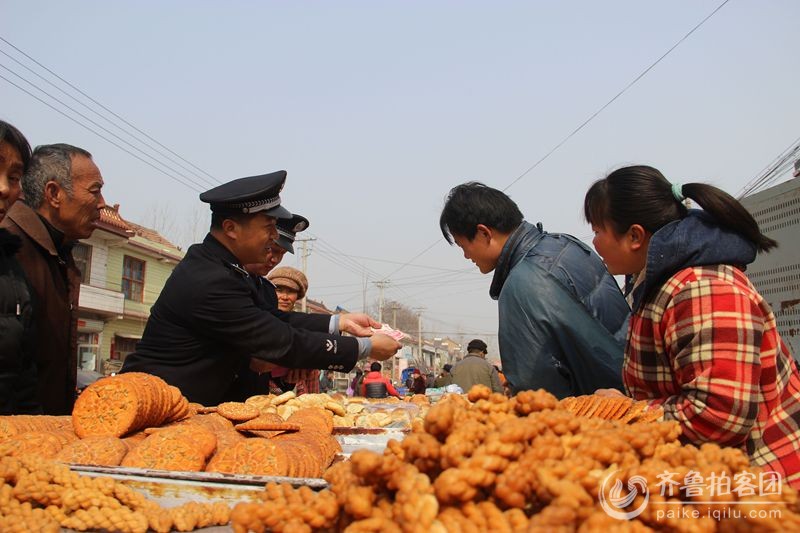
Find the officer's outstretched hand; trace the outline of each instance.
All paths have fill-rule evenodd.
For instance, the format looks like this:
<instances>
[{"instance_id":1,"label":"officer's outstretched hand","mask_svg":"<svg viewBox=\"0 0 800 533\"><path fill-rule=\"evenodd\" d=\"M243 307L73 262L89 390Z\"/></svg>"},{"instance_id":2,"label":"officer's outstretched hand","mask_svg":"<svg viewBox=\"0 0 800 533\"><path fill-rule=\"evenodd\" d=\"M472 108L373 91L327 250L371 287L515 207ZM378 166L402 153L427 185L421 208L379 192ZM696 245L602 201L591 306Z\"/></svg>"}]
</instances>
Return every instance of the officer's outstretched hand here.
<instances>
[{"instance_id":1,"label":"officer's outstretched hand","mask_svg":"<svg viewBox=\"0 0 800 533\"><path fill-rule=\"evenodd\" d=\"M383 361L391 357L400 349L401 345L400 343L387 335L376 333L371 338L372 348L368 358L376 360Z\"/></svg>"},{"instance_id":2,"label":"officer's outstretched hand","mask_svg":"<svg viewBox=\"0 0 800 533\"><path fill-rule=\"evenodd\" d=\"M381 324L365 314L361 313L344 313L339 315L339 331L346 332L359 337L368 337L372 335L372 330L369 328L380 328Z\"/></svg>"}]
</instances>

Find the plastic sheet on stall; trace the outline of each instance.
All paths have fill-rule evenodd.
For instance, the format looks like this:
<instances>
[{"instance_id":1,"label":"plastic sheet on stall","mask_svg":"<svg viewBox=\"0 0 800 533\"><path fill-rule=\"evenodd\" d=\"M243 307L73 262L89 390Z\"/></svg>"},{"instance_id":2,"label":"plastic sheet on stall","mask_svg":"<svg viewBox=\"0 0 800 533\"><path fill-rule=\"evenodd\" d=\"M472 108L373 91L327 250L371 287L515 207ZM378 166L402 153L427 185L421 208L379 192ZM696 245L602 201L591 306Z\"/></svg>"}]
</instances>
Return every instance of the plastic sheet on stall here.
<instances>
[{"instance_id":1,"label":"plastic sheet on stall","mask_svg":"<svg viewBox=\"0 0 800 533\"><path fill-rule=\"evenodd\" d=\"M360 417L367 415L387 415L393 418L384 424L378 424L366 426L353 426L357 427L395 429L409 429L411 425L411 421L420 414L419 406L409 402L399 401L389 401L371 400L363 403L355 403L363 408L357 413L350 413ZM399 411L403 413L402 418L395 415Z\"/></svg>"},{"instance_id":2,"label":"plastic sheet on stall","mask_svg":"<svg viewBox=\"0 0 800 533\"><path fill-rule=\"evenodd\" d=\"M409 431L408 429L392 428L336 428L334 432L334 436L342 447L341 458L347 458L354 452L358 450L369 450L378 453L382 453L385 449L388 442L392 439L400 441L404 438Z\"/></svg>"}]
</instances>

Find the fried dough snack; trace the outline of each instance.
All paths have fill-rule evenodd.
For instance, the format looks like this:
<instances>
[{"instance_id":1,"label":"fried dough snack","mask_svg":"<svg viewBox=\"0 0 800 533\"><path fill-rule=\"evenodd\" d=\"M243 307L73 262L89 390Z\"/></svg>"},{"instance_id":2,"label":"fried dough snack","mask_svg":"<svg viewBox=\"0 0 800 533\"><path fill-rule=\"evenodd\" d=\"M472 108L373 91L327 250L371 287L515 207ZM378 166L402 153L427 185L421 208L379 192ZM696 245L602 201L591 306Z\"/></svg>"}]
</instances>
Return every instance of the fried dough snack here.
<instances>
[{"instance_id":1,"label":"fried dough snack","mask_svg":"<svg viewBox=\"0 0 800 533\"><path fill-rule=\"evenodd\" d=\"M208 456L201 447L179 434L165 430L152 434L127 453L122 461L120 466L139 468L163 470L194 471L203 471Z\"/></svg>"},{"instance_id":2,"label":"fried dough snack","mask_svg":"<svg viewBox=\"0 0 800 533\"><path fill-rule=\"evenodd\" d=\"M560 407L579 416L599 418L607 420L618 420L624 423L652 422L663 419L663 409L659 407L649 408L647 401L636 401L626 397L610 397L594 395L584 395L576 397L567 397L560 401Z\"/></svg>"},{"instance_id":3,"label":"fried dough snack","mask_svg":"<svg viewBox=\"0 0 800 533\"><path fill-rule=\"evenodd\" d=\"M290 418L295 412L310 408L328 411L334 415L332 422L335 427L361 427L380 428L390 426L394 428L409 428L415 416L421 420L429 407L429 403L423 394L418 396L417 403L413 408L409 409L407 404L396 398L369 399L357 397L350 398L338 393L330 394L303 394L296 397L292 392L276 396L272 394L251 396L243 403L258 409L262 415L278 415L282 420ZM258 436L271 436L263 433L257 433ZM390 405L396 403L396 408Z\"/></svg>"},{"instance_id":4,"label":"fried dough snack","mask_svg":"<svg viewBox=\"0 0 800 533\"><path fill-rule=\"evenodd\" d=\"M31 455L46 458L54 458L63 447L65 443L64 439L51 432L41 431L29 431L6 439L0 445L0 456L4 455L17 456Z\"/></svg>"},{"instance_id":5,"label":"fried dough snack","mask_svg":"<svg viewBox=\"0 0 800 533\"><path fill-rule=\"evenodd\" d=\"M71 416L28 415L13 415L11 416L0 416L0 442L6 439L22 433L34 431L64 431L73 432Z\"/></svg>"},{"instance_id":6,"label":"fried dough snack","mask_svg":"<svg viewBox=\"0 0 800 533\"><path fill-rule=\"evenodd\" d=\"M55 455L54 459L59 462L85 465L108 466L119 466L129 449L127 444L121 439L114 437L104 437L88 437L68 444Z\"/></svg>"},{"instance_id":7,"label":"fried dough snack","mask_svg":"<svg viewBox=\"0 0 800 533\"><path fill-rule=\"evenodd\" d=\"M98 477L92 478L81 476L73 472L65 465L30 456L16 457L0 456L0 532L26 532L33 531L56 532L64 528L80 531L104 531L144 533L150 529L159 533L165 533L175 530L186 531L213 525L224 525L230 521L230 509L224 504L203 504L191 503L170 509L163 509L134 490L110 478Z\"/></svg>"},{"instance_id":8,"label":"fried dough snack","mask_svg":"<svg viewBox=\"0 0 800 533\"><path fill-rule=\"evenodd\" d=\"M238 503L231 513L231 521L234 532L243 533L250 531L262 532L267 530L278 533L291 531L332 530L336 529L340 508L335 495L330 491L315 492L306 487L295 489L287 484L268 483L260 496L263 503Z\"/></svg>"},{"instance_id":9,"label":"fried dough snack","mask_svg":"<svg viewBox=\"0 0 800 533\"><path fill-rule=\"evenodd\" d=\"M225 402L217 405L217 414L222 416L233 422L242 422L254 419L259 416L260 412L258 408L252 405L240 402Z\"/></svg>"},{"instance_id":10,"label":"fried dough snack","mask_svg":"<svg viewBox=\"0 0 800 533\"><path fill-rule=\"evenodd\" d=\"M287 420L288 423L298 424L301 431L312 432L329 435L333 432L333 416L331 412L325 409L312 407L296 410Z\"/></svg>"},{"instance_id":11,"label":"fried dough snack","mask_svg":"<svg viewBox=\"0 0 800 533\"><path fill-rule=\"evenodd\" d=\"M82 438L88 436L109 436L120 437L146 427L157 426L183 418L189 414L189 404L177 388L169 386L162 379L148 374L132 372L101 379L92 384L77 398L72 415L72 421L77 435Z\"/></svg>"},{"instance_id":12,"label":"fried dough snack","mask_svg":"<svg viewBox=\"0 0 800 533\"><path fill-rule=\"evenodd\" d=\"M242 441L230 448L223 449L213 457L206 467L206 471L228 473L273 476L286 476L288 471L288 460L283 448L275 444L272 439L250 438Z\"/></svg>"},{"instance_id":13,"label":"fried dough snack","mask_svg":"<svg viewBox=\"0 0 800 533\"><path fill-rule=\"evenodd\" d=\"M149 428L144 432L149 435L155 434L159 434L163 437L175 438L183 440L192 445L197 447L202 454L206 458L210 457L215 451L217 447L217 438L213 430L198 422L197 423L192 418L169 425L156 428Z\"/></svg>"},{"instance_id":14,"label":"fried dough snack","mask_svg":"<svg viewBox=\"0 0 800 533\"><path fill-rule=\"evenodd\" d=\"M349 462L341 462L328 469L324 476L339 508L338 522L323 527L340 531L435 532L529 531L534 532L642 532L658 530L687 532L800 530L800 495L785 483L780 494L739 498L736 494L714 495L706 491L690 498L700 503L691 510L730 510L735 503L742 509L781 509L780 519L692 518L680 518L680 495L668 503L678 517L658 515L665 498L653 490L664 471L675 472L678 480L692 471L706 478L723 473L733 477L744 472L761 473L741 450L706 444L700 447L684 446L678 440L680 430L677 422L646 422L647 417L656 415L630 399L584 397L560 401L545 391L528 391L510 399L492 393L488 388L475 387L467 397L447 396L431 408L425 420L402 441L390 441L382 455L367 451L354 451ZM608 517L599 504L599 492L606 478L626 484L634 476L642 476L649 482L651 503L642 514L625 522ZM234 531L283 531L307 525L279 512L272 503L291 498L289 486L278 495L272 494L264 504L241 504L232 513ZM634 500L631 510L642 500Z\"/></svg>"}]
</instances>

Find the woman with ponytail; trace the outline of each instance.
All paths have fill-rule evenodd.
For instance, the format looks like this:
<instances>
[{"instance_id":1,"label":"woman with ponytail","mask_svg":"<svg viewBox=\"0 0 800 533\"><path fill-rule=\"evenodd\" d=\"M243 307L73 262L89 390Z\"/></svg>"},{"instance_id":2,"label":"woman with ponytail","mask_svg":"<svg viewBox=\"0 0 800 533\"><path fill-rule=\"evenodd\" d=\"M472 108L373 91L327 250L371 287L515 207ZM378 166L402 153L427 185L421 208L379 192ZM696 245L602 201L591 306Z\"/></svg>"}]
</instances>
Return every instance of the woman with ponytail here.
<instances>
[{"instance_id":1,"label":"woman with ponytail","mask_svg":"<svg viewBox=\"0 0 800 533\"><path fill-rule=\"evenodd\" d=\"M684 441L697 445L707 442L744 449L754 464L779 473L795 488L800 488L800 375L790 352L778 333L774 313L743 272L747 264L753 262L758 252L767 252L778 244L762 234L755 220L736 199L714 186L699 183L671 184L658 170L647 166L634 166L618 169L592 185L585 197L584 213L594 232L594 246L613 275L632 275L631 305L633 314L628 334L622 380L629 396L663 408L665 419L679 421ZM687 209L683 200L690 199L703 210Z\"/></svg>"}]
</instances>

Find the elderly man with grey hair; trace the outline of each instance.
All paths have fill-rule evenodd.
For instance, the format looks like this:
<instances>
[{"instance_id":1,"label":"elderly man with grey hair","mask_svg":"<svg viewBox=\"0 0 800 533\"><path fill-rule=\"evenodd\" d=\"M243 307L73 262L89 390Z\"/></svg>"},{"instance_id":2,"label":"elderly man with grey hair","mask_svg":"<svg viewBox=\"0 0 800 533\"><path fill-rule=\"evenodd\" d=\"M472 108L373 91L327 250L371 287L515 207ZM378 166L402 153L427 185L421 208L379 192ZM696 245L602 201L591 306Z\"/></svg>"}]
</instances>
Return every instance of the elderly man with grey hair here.
<instances>
[{"instance_id":1,"label":"elderly man with grey hair","mask_svg":"<svg viewBox=\"0 0 800 533\"><path fill-rule=\"evenodd\" d=\"M21 238L22 245L17 258L27 276L35 297L34 324L38 339L34 357L38 375L38 399L45 414L66 415L71 413L75 398L77 370L77 318L80 275L72 256L72 247L78 239L87 238L91 235L105 205L102 194L103 178L89 151L66 144L41 145L34 150L27 170L22 180L23 200L15 203L2 223L2 227Z\"/></svg>"}]
</instances>

